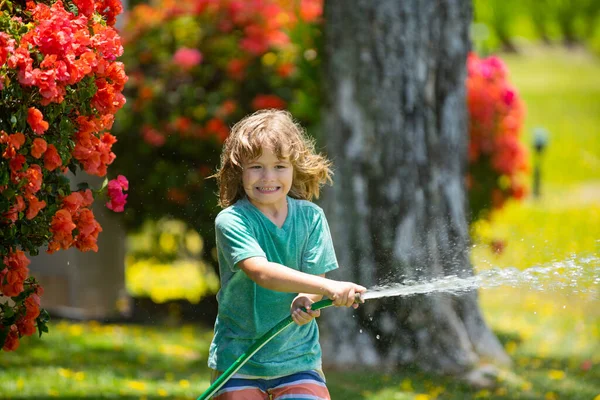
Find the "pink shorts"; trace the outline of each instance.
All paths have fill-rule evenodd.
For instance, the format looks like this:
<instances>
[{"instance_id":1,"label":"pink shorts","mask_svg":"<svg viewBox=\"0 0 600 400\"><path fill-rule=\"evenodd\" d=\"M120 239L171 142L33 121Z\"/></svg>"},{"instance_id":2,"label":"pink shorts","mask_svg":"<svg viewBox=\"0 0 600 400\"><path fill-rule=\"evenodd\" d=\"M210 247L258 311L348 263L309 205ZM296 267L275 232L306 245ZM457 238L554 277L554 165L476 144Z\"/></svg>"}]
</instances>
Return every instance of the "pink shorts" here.
<instances>
[{"instance_id":1,"label":"pink shorts","mask_svg":"<svg viewBox=\"0 0 600 400\"><path fill-rule=\"evenodd\" d=\"M323 377L315 371L306 371L272 379L254 379L232 378L227 381L219 390L213 398L213 400L330 400L330 396Z\"/></svg>"}]
</instances>

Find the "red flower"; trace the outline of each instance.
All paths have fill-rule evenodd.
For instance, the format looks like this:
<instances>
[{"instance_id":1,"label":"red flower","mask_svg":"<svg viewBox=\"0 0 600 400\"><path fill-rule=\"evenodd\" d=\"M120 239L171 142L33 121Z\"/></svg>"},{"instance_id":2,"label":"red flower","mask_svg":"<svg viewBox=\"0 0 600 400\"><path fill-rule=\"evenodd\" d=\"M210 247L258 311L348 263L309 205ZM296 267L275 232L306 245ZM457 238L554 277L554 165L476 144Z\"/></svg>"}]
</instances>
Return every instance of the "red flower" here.
<instances>
[{"instance_id":1,"label":"red flower","mask_svg":"<svg viewBox=\"0 0 600 400\"><path fill-rule=\"evenodd\" d=\"M213 118L208 121L205 129L207 133L211 134L217 137L221 143L225 141L229 134L229 129L227 125L226 125L224 121L218 118Z\"/></svg>"},{"instance_id":2,"label":"red flower","mask_svg":"<svg viewBox=\"0 0 600 400\"><path fill-rule=\"evenodd\" d=\"M48 122L43 119L43 115L40 110L34 107L30 107L28 110L28 114L27 121L32 129L36 134L41 135L49 128Z\"/></svg>"},{"instance_id":3,"label":"red flower","mask_svg":"<svg viewBox=\"0 0 600 400\"><path fill-rule=\"evenodd\" d=\"M26 213L26 217L29 221L30 220L36 217L40 210L44 208L46 206L46 202L42 200L42 201L38 200L35 196L31 195L28 199L29 206Z\"/></svg>"},{"instance_id":4,"label":"red flower","mask_svg":"<svg viewBox=\"0 0 600 400\"><path fill-rule=\"evenodd\" d=\"M252 102L252 106L254 110L275 108L274 109L286 109L286 102L278 96L274 95L257 95Z\"/></svg>"},{"instance_id":5,"label":"red flower","mask_svg":"<svg viewBox=\"0 0 600 400\"><path fill-rule=\"evenodd\" d=\"M75 245L79 250L84 252L91 250L97 252L98 250L97 241L98 235L102 230L100 224L96 221L93 212L89 209L85 208L79 213L78 218L77 227L79 231L79 234L75 240Z\"/></svg>"},{"instance_id":6,"label":"red flower","mask_svg":"<svg viewBox=\"0 0 600 400\"><path fill-rule=\"evenodd\" d=\"M35 138L32 145L31 149L31 153L32 157L38 159L43 155L47 148L47 143L44 139L40 138Z\"/></svg>"},{"instance_id":7,"label":"red flower","mask_svg":"<svg viewBox=\"0 0 600 400\"><path fill-rule=\"evenodd\" d=\"M115 179L109 181L108 186L108 194L110 201L106 203L106 207L116 212L123 212L126 201L128 195L123 193L124 190L127 191L129 186L128 180L122 175L120 175Z\"/></svg>"},{"instance_id":8,"label":"red flower","mask_svg":"<svg viewBox=\"0 0 600 400\"><path fill-rule=\"evenodd\" d=\"M31 195L37 193L41 189L43 181L43 175L42 170L40 166L36 164L31 164L29 168L24 173L23 177L27 182L25 186L24 185L24 190L27 195Z\"/></svg>"},{"instance_id":9,"label":"red flower","mask_svg":"<svg viewBox=\"0 0 600 400\"><path fill-rule=\"evenodd\" d=\"M49 144L44 154L44 166L47 170L52 171L61 166L62 164L62 160L56 148L53 144Z\"/></svg>"},{"instance_id":10,"label":"red flower","mask_svg":"<svg viewBox=\"0 0 600 400\"><path fill-rule=\"evenodd\" d=\"M14 53L14 47L16 43L14 39L11 38L8 34L4 32L0 32L0 65L4 65L8 59L8 55Z\"/></svg>"},{"instance_id":11,"label":"red flower","mask_svg":"<svg viewBox=\"0 0 600 400\"><path fill-rule=\"evenodd\" d=\"M201 52L196 49L182 47L177 50L173 56L173 63L185 70L188 70L192 68L201 63L203 57L202 56Z\"/></svg>"},{"instance_id":12,"label":"red flower","mask_svg":"<svg viewBox=\"0 0 600 400\"><path fill-rule=\"evenodd\" d=\"M80 14L82 14L89 18L94 13L95 9L95 7L94 0L74 0L74 2Z\"/></svg>"},{"instance_id":13,"label":"red flower","mask_svg":"<svg viewBox=\"0 0 600 400\"><path fill-rule=\"evenodd\" d=\"M320 18L323 12L323 0L301 0L300 7L300 16L303 21L308 22L313 22Z\"/></svg>"},{"instance_id":14,"label":"red flower","mask_svg":"<svg viewBox=\"0 0 600 400\"><path fill-rule=\"evenodd\" d=\"M71 215L75 215L83 205L84 198L80 192L73 192L67 196L62 199L62 208L68 210Z\"/></svg>"},{"instance_id":15,"label":"red flower","mask_svg":"<svg viewBox=\"0 0 600 400\"><path fill-rule=\"evenodd\" d=\"M5 268L0 273L0 287L3 294L10 297L16 296L23 291L23 282L27 277L29 271L27 267L29 265L30 261L21 250L16 250L16 251L9 253L3 260Z\"/></svg>"},{"instance_id":16,"label":"red flower","mask_svg":"<svg viewBox=\"0 0 600 400\"><path fill-rule=\"evenodd\" d=\"M144 141L152 146L157 147L161 147L167 141L164 135L152 127L147 125L142 128L142 137Z\"/></svg>"},{"instance_id":17,"label":"red flower","mask_svg":"<svg viewBox=\"0 0 600 400\"><path fill-rule=\"evenodd\" d=\"M239 59L232 59L227 66L227 72L229 76L233 79L238 80L243 80L245 77L245 70L248 64L247 60Z\"/></svg>"},{"instance_id":18,"label":"red flower","mask_svg":"<svg viewBox=\"0 0 600 400\"><path fill-rule=\"evenodd\" d=\"M19 332L22 336L29 336L33 335L36 331L35 319L20 319L16 324L17 328Z\"/></svg>"},{"instance_id":19,"label":"red flower","mask_svg":"<svg viewBox=\"0 0 600 400\"><path fill-rule=\"evenodd\" d=\"M19 340L18 331L16 325L12 325L9 332L7 337L6 338L2 349L5 351L12 351L16 350L19 346Z\"/></svg>"},{"instance_id":20,"label":"red flower","mask_svg":"<svg viewBox=\"0 0 600 400\"><path fill-rule=\"evenodd\" d=\"M8 220L14 223L18 220L18 214L24 210L25 210L25 203L21 195L17 195L16 197L15 195L15 203L2 215L4 219Z\"/></svg>"},{"instance_id":21,"label":"red flower","mask_svg":"<svg viewBox=\"0 0 600 400\"><path fill-rule=\"evenodd\" d=\"M71 245L73 241L72 232L77 226L73 223L72 217L68 210L62 209L56 212L52 219L50 230L53 235L51 242L49 244L48 252L52 253L53 252L60 249L68 249Z\"/></svg>"}]
</instances>

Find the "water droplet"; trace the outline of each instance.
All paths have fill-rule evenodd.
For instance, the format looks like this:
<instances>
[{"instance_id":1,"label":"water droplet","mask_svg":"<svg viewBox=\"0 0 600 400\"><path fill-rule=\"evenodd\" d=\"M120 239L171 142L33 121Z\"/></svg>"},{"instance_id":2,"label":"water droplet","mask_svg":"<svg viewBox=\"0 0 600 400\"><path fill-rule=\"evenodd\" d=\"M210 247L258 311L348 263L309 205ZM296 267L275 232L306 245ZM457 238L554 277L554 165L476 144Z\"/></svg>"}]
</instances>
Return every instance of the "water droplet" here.
<instances>
[{"instance_id":1,"label":"water droplet","mask_svg":"<svg viewBox=\"0 0 600 400\"><path fill-rule=\"evenodd\" d=\"M361 333L362 335L363 331L362 328L361 330L360 328L359 333Z\"/></svg>"},{"instance_id":2,"label":"water droplet","mask_svg":"<svg viewBox=\"0 0 600 400\"><path fill-rule=\"evenodd\" d=\"M376 339L379 340L380 339L380 335L376 335Z\"/></svg>"}]
</instances>

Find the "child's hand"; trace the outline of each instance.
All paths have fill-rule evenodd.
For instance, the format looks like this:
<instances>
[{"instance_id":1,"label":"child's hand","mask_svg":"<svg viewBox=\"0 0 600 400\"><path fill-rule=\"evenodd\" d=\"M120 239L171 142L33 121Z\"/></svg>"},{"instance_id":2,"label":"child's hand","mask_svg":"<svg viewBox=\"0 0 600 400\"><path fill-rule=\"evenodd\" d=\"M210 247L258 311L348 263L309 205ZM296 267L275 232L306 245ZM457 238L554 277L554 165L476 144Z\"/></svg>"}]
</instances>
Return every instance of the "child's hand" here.
<instances>
[{"instance_id":1,"label":"child's hand","mask_svg":"<svg viewBox=\"0 0 600 400\"><path fill-rule=\"evenodd\" d=\"M330 293L328 296L333 301L333 305L339 307L341 306L357 308L359 306L355 302L357 294L361 294L366 292L368 290L364 287L351 282L331 281L334 282L329 289Z\"/></svg>"},{"instance_id":2,"label":"child's hand","mask_svg":"<svg viewBox=\"0 0 600 400\"><path fill-rule=\"evenodd\" d=\"M304 325L308 323L313 319L320 316L320 310L313 311L310 308L313 302L310 298L301 295L295 298L291 306L291 315L293 320L296 324L300 326ZM308 312L304 312L300 307L304 307Z\"/></svg>"}]
</instances>

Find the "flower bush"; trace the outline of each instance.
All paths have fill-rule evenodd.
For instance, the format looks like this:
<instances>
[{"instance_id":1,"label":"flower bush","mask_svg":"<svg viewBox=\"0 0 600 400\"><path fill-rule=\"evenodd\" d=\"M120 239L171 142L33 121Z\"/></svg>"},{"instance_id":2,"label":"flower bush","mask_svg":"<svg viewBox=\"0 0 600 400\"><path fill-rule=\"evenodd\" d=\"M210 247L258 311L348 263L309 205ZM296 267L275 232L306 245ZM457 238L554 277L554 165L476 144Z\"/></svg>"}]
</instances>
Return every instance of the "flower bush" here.
<instances>
[{"instance_id":1,"label":"flower bush","mask_svg":"<svg viewBox=\"0 0 600 400\"><path fill-rule=\"evenodd\" d=\"M115 161L116 168L126 174L137 190L128 194L129 206L125 216L130 227L140 227L146 218L157 220L163 217L182 218L203 234L205 242L203 257L212 259L214 214L217 210L216 183L207 177L213 174L218 163L222 143L228 135L230 126L245 115L260 108L288 108L304 123L309 126L318 120L319 80L316 75L318 30L316 24L322 12L320 1L272 0L197 0L182 2L159 0L150 5L140 4L131 9L122 31L125 45L124 60L131 78L124 91L130 100L116 121L114 132L119 141L115 146L117 153L126 151L129 157L122 157Z\"/></svg>"},{"instance_id":2,"label":"flower bush","mask_svg":"<svg viewBox=\"0 0 600 400\"><path fill-rule=\"evenodd\" d=\"M104 177L115 158L112 147L116 140L108 131L112 126L115 113L126 103L122 91L127 80L123 63L115 61L123 52L120 38L113 26L122 8L119 0L52 0L23 2L5 0L0 3L0 255L0 348L6 351L16 350L21 336L47 332L48 315L40 306L41 287L28 273L29 260L26 254L37 255L40 247L46 246L49 253L74 247L82 251L97 251L97 237L102 230L90 208L95 197L105 194L105 187L93 191L85 182L72 190L66 173L82 170L89 174ZM121 210L125 200L122 190L127 188L127 179L121 177L108 184L109 203L115 211Z\"/></svg>"},{"instance_id":3,"label":"flower bush","mask_svg":"<svg viewBox=\"0 0 600 400\"><path fill-rule=\"evenodd\" d=\"M469 115L469 170L467 178L472 219L475 220L487 216L491 210L501 208L508 198L521 199L526 195L526 187L524 183L524 174L528 169L528 158L526 150L520 139L525 113L525 107L516 90L509 82L507 67L498 57L479 58L476 54L469 54L467 62L467 100Z\"/></svg>"}]
</instances>

